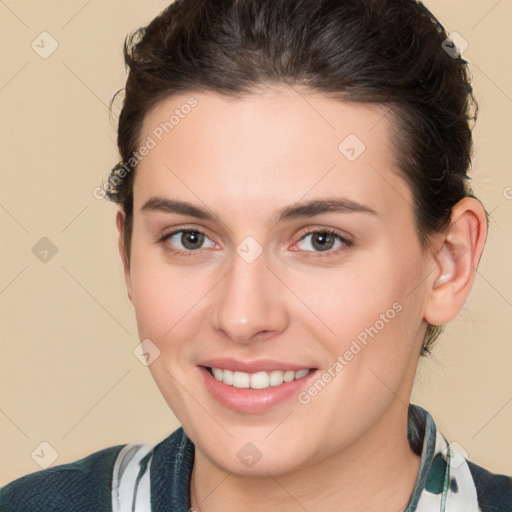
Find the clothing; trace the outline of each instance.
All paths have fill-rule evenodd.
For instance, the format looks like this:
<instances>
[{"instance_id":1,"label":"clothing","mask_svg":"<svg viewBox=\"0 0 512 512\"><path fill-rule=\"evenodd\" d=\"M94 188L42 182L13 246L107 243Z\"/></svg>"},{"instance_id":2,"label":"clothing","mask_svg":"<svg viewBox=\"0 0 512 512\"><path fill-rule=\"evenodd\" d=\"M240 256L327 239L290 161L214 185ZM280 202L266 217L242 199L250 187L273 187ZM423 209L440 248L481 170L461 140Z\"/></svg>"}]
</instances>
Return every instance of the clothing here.
<instances>
[{"instance_id":1,"label":"clothing","mask_svg":"<svg viewBox=\"0 0 512 512\"><path fill-rule=\"evenodd\" d=\"M189 485L194 459L194 445L181 426L158 444L130 444L114 446L94 453L77 461L48 468L19 478L0 489L0 512L190 512ZM421 456L420 470L406 512L512 512L512 480L509 476L493 474L465 459L461 449L455 442L450 445L438 431L430 414L420 407L412 404L409 408L408 437L412 450Z\"/></svg>"}]
</instances>

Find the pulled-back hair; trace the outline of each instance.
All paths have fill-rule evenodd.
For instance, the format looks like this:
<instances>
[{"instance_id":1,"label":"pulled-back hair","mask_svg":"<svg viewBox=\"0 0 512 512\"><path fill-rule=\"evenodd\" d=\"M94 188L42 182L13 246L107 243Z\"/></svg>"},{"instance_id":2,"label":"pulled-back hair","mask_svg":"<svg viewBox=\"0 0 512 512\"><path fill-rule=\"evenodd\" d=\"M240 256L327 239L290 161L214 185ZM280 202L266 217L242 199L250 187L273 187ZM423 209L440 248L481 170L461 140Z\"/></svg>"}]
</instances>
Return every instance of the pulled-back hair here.
<instances>
[{"instance_id":1,"label":"pulled-back hair","mask_svg":"<svg viewBox=\"0 0 512 512\"><path fill-rule=\"evenodd\" d=\"M423 248L427 249L430 236L443 231L450 223L452 207L463 197L473 195L466 179L472 153L471 123L476 119L477 105L473 95L466 61L446 43L448 34L431 12L421 3L411 0L177 0L147 25L128 35L124 45L124 56L129 71L118 128L118 145L121 159L111 172L106 191L107 198L121 205L126 215L124 238L128 262L133 218L133 182L136 165L132 156L138 148L144 116L162 100L177 92L194 91L215 92L235 97L256 93L264 86L285 84L304 87L342 101L379 104L387 108L392 120L392 140L400 173L411 188L417 233ZM443 327L428 325L421 354L427 353Z\"/></svg>"}]
</instances>

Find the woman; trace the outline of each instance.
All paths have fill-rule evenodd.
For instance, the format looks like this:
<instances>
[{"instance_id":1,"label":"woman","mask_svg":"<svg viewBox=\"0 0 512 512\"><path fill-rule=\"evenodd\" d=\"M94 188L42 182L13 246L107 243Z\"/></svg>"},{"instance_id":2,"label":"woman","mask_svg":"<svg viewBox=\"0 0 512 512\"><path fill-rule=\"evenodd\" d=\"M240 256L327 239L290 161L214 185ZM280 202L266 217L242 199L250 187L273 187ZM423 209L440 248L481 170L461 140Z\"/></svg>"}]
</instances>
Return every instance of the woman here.
<instances>
[{"instance_id":1,"label":"woman","mask_svg":"<svg viewBox=\"0 0 512 512\"><path fill-rule=\"evenodd\" d=\"M512 481L473 464L438 432L429 412L409 403L418 359L429 352L442 327L462 309L472 286L487 234L486 212L466 183L472 147L470 122L477 116L467 68L442 26L424 6L412 0L294 1L278 0L177 1L127 41L124 52L129 72L118 130L119 161L106 184L106 195L120 206L116 219L127 290L136 312L142 352L161 393L183 426L157 445L130 444L108 448L78 461L22 477L1 489L2 510L216 511L227 510L503 511L512 509Z\"/></svg>"}]
</instances>

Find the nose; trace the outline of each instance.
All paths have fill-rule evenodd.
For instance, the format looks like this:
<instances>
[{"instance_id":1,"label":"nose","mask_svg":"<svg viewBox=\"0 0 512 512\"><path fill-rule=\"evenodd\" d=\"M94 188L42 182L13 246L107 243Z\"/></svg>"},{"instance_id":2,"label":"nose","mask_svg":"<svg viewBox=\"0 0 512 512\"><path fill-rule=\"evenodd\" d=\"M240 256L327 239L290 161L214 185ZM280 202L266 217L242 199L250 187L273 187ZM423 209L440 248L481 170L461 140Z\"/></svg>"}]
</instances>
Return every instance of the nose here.
<instances>
[{"instance_id":1,"label":"nose","mask_svg":"<svg viewBox=\"0 0 512 512\"><path fill-rule=\"evenodd\" d=\"M219 285L221 289L216 297L216 303L212 320L212 326L235 343L242 344L248 344L271 337L276 334L284 331L289 323L289 317L285 302L284 285L268 267L268 263L263 252L255 261L249 263L237 254L233 254L233 266Z\"/></svg>"}]
</instances>

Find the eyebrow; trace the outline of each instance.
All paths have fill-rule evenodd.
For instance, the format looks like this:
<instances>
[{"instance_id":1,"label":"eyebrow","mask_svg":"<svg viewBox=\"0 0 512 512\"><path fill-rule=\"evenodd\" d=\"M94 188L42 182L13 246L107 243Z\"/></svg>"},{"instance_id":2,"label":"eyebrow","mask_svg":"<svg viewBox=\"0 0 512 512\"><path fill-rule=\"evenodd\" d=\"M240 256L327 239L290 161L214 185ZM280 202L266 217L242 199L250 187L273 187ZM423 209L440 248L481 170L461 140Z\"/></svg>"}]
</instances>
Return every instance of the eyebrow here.
<instances>
[{"instance_id":1,"label":"eyebrow","mask_svg":"<svg viewBox=\"0 0 512 512\"><path fill-rule=\"evenodd\" d=\"M311 217L325 213L365 213L378 216L378 213L373 209L367 206L345 198L326 198L322 199L313 200L288 206L277 212L276 221L281 222L304 217ZM174 213L193 217L204 220L214 221L217 217L209 211L184 201L180 201L160 196L154 196L147 200L142 207L140 211L156 211L166 213Z\"/></svg>"}]
</instances>

